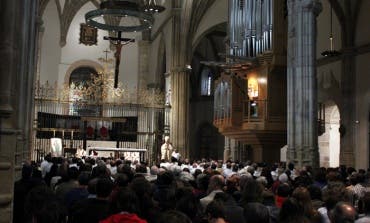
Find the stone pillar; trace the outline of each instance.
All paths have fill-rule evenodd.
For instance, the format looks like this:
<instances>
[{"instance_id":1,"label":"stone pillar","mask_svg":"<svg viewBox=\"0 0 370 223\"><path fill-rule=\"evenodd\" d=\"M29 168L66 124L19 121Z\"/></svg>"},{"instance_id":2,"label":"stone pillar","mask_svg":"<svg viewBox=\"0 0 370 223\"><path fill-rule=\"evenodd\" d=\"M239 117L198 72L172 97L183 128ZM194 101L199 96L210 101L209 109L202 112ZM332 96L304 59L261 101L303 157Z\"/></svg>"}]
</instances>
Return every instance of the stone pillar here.
<instances>
[{"instance_id":1,"label":"stone pillar","mask_svg":"<svg viewBox=\"0 0 370 223\"><path fill-rule=\"evenodd\" d=\"M288 0L288 50L287 73L288 97L287 132L288 150L287 155L288 161L293 162L300 167L308 165L315 167L319 167L318 137L317 130L317 92L316 69L315 60L316 62L316 18L323 8L319 0Z\"/></svg>"},{"instance_id":2,"label":"stone pillar","mask_svg":"<svg viewBox=\"0 0 370 223\"><path fill-rule=\"evenodd\" d=\"M176 72L171 72L171 85L172 89L171 102L171 117L170 132L171 140L174 146L174 148L178 150L182 156L188 158L189 156L189 151L187 147L188 142L188 120L189 98L189 76L187 71L180 71Z\"/></svg>"},{"instance_id":3,"label":"stone pillar","mask_svg":"<svg viewBox=\"0 0 370 223\"><path fill-rule=\"evenodd\" d=\"M149 74L148 62L149 52L149 41L145 40L142 40L138 42L139 54L139 73L137 89L139 90L147 88L148 80L147 78Z\"/></svg>"},{"instance_id":4,"label":"stone pillar","mask_svg":"<svg viewBox=\"0 0 370 223\"><path fill-rule=\"evenodd\" d=\"M0 162L0 177L1 181L0 194L0 222L12 222L12 212L13 192L14 182L16 178L16 172L21 169L21 164L24 159L29 159L29 141L31 125L33 101L33 84L35 59L36 57L35 52L37 32L36 23L38 1L28 1L14 0L12 1L2 1L0 9L0 34L2 37L0 40L0 57L3 61L0 65Z\"/></svg>"},{"instance_id":5,"label":"stone pillar","mask_svg":"<svg viewBox=\"0 0 370 223\"><path fill-rule=\"evenodd\" d=\"M231 151L230 147L230 143L231 139L230 138L225 136L224 138L225 138L224 150L223 155L223 160L225 161L229 159L230 157Z\"/></svg>"},{"instance_id":6,"label":"stone pillar","mask_svg":"<svg viewBox=\"0 0 370 223\"><path fill-rule=\"evenodd\" d=\"M253 150L253 159L252 157L253 162L261 162L265 161L263 159L263 149L262 145L258 144L252 146Z\"/></svg>"},{"instance_id":7,"label":"stone pillar","mask_svg":"<svg viewBox=\"0 0 370 223\"><path fill-rule=\"evenodd\" d=\"M340 164L360 168L364 168L367 166L359 166L355 161L355 154L362 154L358 149L355 138L356 134L356 116L358 111L356 109L356 68L355 45L356 23L358 23L358 15L352 11L353 5L355 5L355 1L345 1L345 3L342 7L344 14L343 20L344 22L341 27L342 31L342 64L341 85L342 100L339 106L340 110L341 139L340 142L341 146L340 155Z\"/></svg>"},{"instance_id":8,"label":"stone pillar","mask_svg":"<svg viewBox=\"0 0 370 223\"><path fill-rule=\"evenodd\" d=\"M355 119L355 102L356 94L355 96L356 70L355 59L353 49L349 48L343 50L342 70L341 80L341 84L342 102L340 106L341 110L340 119L340 128L341 134L340 145L340 164L345 165L348 167L355 167L355 160L354 151L356 151L355 132L356 124ZM364 166L360 167L364 169Z\"/></svg>"},{"instance_id":9,"label":"stone pillar","mask_svg":"<svg viewBox=\"0 0 370 223\"><path fill-rule=\"evenodd\" d=\"M188 38L191 14L192 2L191 0L173 0L173 10L174 13L172 25L172 53L170 74L171 84L171 111L170 138L175 149L177 149L184 158L189 158L188 137L188 121L189 99L189 69L187 66L191 51L190 42Z\"/></svg>"},{"instance_id":10,"label":"stone pillar","mask_svg":"<svg viewBox=\"0 0 370 223\"><path fill-rule=\"evenodd\" d=\"M230 157L228 157L232 160L235 160L239 158L238 151L239 153L239 141L238 143L235 139L231 139L230 144L231 151L230 152Z\"/></svg>"}]
</instances>

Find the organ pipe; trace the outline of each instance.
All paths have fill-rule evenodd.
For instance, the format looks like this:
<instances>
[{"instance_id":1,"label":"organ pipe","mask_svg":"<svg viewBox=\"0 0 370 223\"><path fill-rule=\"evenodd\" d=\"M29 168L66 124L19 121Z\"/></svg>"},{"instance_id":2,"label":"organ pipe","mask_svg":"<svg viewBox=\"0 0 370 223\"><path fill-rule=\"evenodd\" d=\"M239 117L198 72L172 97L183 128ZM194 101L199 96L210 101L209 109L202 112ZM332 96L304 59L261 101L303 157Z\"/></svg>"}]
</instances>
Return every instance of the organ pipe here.
<instances>
[{"instance_id":1,"label":"organ pipe","mask_svg":"<svg viewBox=\"0 0 370 223\"><path fill-rule=\"evenodd\" d=\"M272 49L272 34L273 20L272 22L273 14L272 0L229 0L229 27L230 47L229 51L231 55L247 57L254 57L264 52Z\"/></svg>"}]
</instances>

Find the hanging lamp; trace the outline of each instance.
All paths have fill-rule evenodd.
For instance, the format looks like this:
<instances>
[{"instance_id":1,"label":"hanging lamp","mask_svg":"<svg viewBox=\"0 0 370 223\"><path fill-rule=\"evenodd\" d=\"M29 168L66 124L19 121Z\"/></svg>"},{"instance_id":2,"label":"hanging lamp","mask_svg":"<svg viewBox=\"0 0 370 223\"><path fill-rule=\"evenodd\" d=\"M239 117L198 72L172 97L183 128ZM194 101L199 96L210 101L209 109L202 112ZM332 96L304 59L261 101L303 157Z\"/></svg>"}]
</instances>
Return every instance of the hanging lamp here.
<instances>
[{"instance_id":1,"label":"hanging lamp","mask_svg":"<svg viewBox=\"0 0 370 223\"><path fill-rule=\"evenodd\" d=\"M334 47L333 30L333 17L332 12L333 10L331 5L330 16L330 33L329 38L330 46L329 50L324 51L320 54L323 56L328 57L332 57L339 56L341 54L340 52L335 50Z\"/></svg>"},{"instance_id":2,"label":"hanging lamp","mask_svg":"<svg viewBox=\"0 0 370 223\"><path fill-rule=\"evenodd\" d=\"M154 0L150 1L144 1L144 4L139 4L135 1L123 0L107 0L101 2L100 7L101 8L90 11L85 14L85 19L87 24L93 27L109 31L122 32L140 32L146 30L151 29L154 22L153 13L159 13L165 10L165 7L158 4ZM108 21L117 21L116 23L106 22Z\"/></svg>"}]
</instances>

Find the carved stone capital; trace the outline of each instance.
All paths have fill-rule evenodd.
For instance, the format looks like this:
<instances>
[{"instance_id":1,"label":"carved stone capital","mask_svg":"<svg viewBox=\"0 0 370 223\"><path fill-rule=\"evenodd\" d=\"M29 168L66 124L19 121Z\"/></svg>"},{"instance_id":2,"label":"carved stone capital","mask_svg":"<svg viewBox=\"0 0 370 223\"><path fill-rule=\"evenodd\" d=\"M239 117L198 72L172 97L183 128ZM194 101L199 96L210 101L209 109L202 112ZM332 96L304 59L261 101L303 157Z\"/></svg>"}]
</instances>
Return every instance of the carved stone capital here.
<instances>
[{"instance_id":1,"label":"carved stone capital","mask_svg":"<svg viewBox=\"0 0 370 223\"><path fill-rule=\"evenodd\" d=\"M179 67L174 67L171 69L171 73L179 73L183 72L187 73L191 71L191 68L190 68L186 66L177 66Z\"/></svg>"},{"instance_id":2,"label":"carved stone capital","mask_svg":"<svg viewBox=\"0 0 370 223\"><path fill-rule=\"evenodd\" d=\"M306 12L308 11L312 12L315 16L317 16L321 13L322 9L322 3L318 0L301 0L301 4L302 10Z\"/></svg>"},{"instance_id":3,"label":"carved stone capital","mask_svg":"<svg viewBox=\"0 0 370 223\"><path fill-rule=\"evenodd\" d=\"M287 0L287 4L288 14L290 14L294 12L294 8L296 1L297 0Z\"/></svg>"},{"instance_id":4,"label":"carved stone capital","mask_svg":"<svg viewBox=\"0 0 370 223\"><path fill-rule=\"evenodd\" d=\"M0 117L5 118L9 118L12 114L14 110L10 104L0 104Z\"/></svg>"}]
</instances>

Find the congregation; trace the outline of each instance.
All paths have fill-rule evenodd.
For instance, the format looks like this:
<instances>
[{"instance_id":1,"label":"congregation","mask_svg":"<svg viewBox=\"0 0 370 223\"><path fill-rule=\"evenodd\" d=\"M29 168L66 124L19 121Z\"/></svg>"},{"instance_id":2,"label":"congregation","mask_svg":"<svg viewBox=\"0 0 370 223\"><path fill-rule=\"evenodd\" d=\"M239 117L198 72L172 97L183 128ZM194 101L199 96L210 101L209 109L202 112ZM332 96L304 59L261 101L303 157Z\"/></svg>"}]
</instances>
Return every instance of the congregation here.
<instances>
[{"instance_id":1,"label":"congregation","mask_svg":"<svg viewBox=\"0 0 370 223\"><path fill-rule=\"evenodd\" d=\"M150 167L148 163L121 159L89 157L76 158L52 157L48 154L41 163L24 163L22 170L22 178L14 183L14 223L22 222L91 223L118 223L133 222L139 223L190 222L199 223L208 222L221 223L225 222L232 223L310 223L337 223L352 222L361 223L370 222L370 171L342 166L335 168L321 168L316 170L309 167L295 168L293 164L277 163L272 164L235 161L206 160L206 159L191 161L184 159L177 160L174 156L169 162L163 161Z\"/></svg>"}]
</instances>

